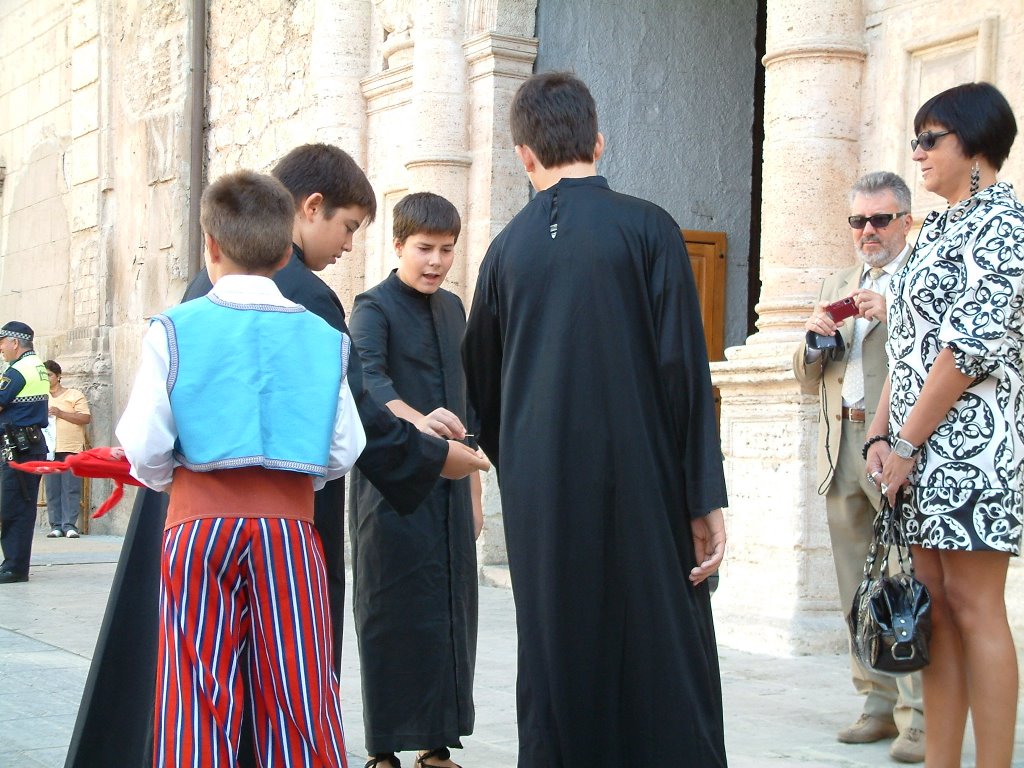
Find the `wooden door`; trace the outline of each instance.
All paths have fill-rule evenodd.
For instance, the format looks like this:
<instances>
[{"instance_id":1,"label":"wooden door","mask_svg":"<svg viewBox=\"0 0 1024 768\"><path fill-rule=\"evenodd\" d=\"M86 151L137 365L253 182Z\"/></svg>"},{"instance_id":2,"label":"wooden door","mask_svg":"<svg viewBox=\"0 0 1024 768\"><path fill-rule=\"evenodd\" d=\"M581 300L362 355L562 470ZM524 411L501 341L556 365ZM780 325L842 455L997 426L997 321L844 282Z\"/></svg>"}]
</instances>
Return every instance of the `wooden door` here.
<instances>
[{"instance_id":1,"label":"wooden door","mask_svg":"<svg viewBox=\"0 0 1024 768\"><path fill-rule=\"evenodd\" d=\"M709 360L714 361L724 360L724 322L727 236L724 232L710 232L683 229L682 231L696 282ZM720 414L720 394L717 387L713 389L716 408L716 414Z\"/></svg>"},{"instance_id":2,"label":"wooden door","mask_svg":"<svg viewBox=\"0 0 1024 768\"><path fill-rule=\"evenodd\" d=\"M722 232L708 232L683 229L683 234L696 282L705 333L705 337L710 361L724 361L724 327L726 234Z\"/></svg>"}]
</instances>

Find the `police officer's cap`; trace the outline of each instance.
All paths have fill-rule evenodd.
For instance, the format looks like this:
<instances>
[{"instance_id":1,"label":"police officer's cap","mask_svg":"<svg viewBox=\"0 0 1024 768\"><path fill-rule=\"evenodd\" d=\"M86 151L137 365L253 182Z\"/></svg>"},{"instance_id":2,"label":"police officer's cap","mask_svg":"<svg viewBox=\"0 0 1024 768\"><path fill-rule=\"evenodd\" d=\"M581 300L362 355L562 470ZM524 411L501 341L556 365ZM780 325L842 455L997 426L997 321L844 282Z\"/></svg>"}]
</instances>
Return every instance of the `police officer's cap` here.
<instances>
[{"instance_id":1,"label":"police officer's cap","mask_svg":"<svg viewBox=\"0 0 1024 768\"><path fill-rule=\"evenodd\" d=\"M23 322L15 321L11 321L0 327L0 338L8 337L17 339L20 341L32 342L34 336L34 332L32 328Z\"/></svg>"}]
</instances>

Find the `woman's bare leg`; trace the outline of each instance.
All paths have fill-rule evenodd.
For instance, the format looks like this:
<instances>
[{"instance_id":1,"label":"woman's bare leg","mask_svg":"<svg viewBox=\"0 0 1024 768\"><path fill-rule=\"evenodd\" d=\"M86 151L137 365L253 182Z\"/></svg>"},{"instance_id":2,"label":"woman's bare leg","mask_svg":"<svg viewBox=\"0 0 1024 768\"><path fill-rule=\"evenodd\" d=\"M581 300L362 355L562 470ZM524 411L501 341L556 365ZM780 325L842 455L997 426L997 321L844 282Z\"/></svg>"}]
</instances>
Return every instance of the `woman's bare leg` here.
<instances>
[{"instance_id":1,"label":"woman's bare leg","mask_svg":"<svg viewBox=\"0 0 1024 768\"><path fill-rule=\"evenodd\" d=\"M960 636L953 619L945 588L945 574L939 550L913 546L912 553L917 578L928 587L932 603L932 633L929 646L931 663L922 671L925 723L925 756L927 768L959 768L968 707L967 683Z\"/></svg>"},{"instance_id":2,"label":"woman's bare leg","mask_svg":"<svg viewBox=\"0 0 1024 768\"><path fill-rule=\"evenodd\" d=\"M1009 557L1008 553L943 551L940 556L945 577L945 587L952 618L957 628L963 649L968 695L976 744L977 768L1010 768L1012 756L1018 693L1018 673L1015 649L1008 622L1004 597Z\"/></svg>"}]
</instances>

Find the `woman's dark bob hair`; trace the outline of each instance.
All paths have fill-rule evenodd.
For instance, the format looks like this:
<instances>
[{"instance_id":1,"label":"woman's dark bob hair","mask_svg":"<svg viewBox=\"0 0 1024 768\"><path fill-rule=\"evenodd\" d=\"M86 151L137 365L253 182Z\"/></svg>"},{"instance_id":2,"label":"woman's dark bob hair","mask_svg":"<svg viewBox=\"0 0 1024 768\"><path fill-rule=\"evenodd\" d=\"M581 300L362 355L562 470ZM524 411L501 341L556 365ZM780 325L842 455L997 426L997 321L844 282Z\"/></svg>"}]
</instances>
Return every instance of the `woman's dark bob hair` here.
<instances>
[{"instance_id":1,"label":"woman's dark bob hair","mask_svg":"<svg viewBox=\"0 0 1024 768\"><path fill-rule=\"evenodd\" d=\"M914 119L914 134L920 134L927 126L940 127L955 132L965 155L969 157L980 154L997 170L1001 168L1011 149L1017 132L1016 122L1009 104L1000 91L987 82L961 84L935 95L921 106Z\"/></svg>"}]
</instances>

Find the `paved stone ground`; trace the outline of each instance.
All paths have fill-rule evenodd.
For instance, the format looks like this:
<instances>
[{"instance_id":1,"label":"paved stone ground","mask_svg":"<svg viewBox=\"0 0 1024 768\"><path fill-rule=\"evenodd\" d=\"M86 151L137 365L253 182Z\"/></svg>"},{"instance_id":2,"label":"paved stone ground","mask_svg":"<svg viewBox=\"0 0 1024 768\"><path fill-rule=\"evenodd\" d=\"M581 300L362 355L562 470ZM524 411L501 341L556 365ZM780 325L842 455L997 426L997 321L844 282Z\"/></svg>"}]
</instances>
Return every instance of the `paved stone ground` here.
<instances>
[{"instance_id":1,"label":"paved stone ground","mask_svg":"<svg viewBox=\"0 0 1024 768\"><path fill-rule=\"evenodd\" d=\"M0 587L0 760L1 768L62 767L121 542L119 537L89 535L78 540L47 540L40 535L35 542L31 582ZM870 768L892 764L885 744L851 746L837 743L833 734L857 715L860 701L849 685L846 660L841 656L783 657L749 654L724 647L720 648L725 700L727 744L731 768L839 767ZM465 749L455 757L468 768L512 768L516 765L514 605L510 591L486 586L481 588L479 649L475 693L477 709L476 734L464 740ZM358 659L351 624L345 635L342 689L351 766L363 764ZM973 747L968 736L963 765L974 766ZM1017 745L1024 745L1024 718L1018 718ZM1018 747L1014 768L1024 768L1024 748ZM401 755L408 768L413 756Z\"/></svg>"}]
</instances>

